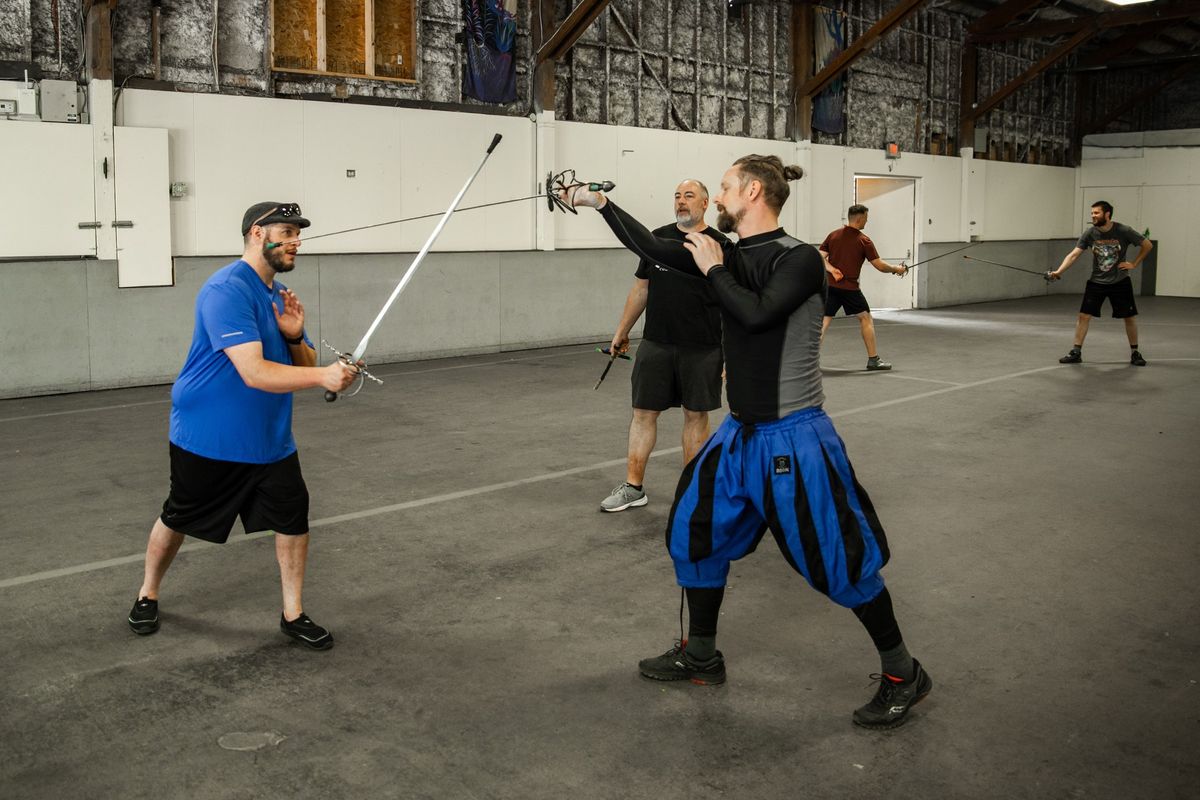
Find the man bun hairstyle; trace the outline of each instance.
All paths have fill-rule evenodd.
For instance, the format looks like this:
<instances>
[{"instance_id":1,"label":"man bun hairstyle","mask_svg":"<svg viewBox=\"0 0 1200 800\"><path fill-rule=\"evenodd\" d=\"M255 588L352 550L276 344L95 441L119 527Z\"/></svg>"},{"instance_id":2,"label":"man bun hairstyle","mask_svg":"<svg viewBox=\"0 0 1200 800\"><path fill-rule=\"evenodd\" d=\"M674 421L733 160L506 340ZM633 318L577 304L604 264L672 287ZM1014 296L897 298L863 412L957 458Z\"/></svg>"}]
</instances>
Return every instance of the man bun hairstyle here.
<instances>
[{"instance_id":1,"label":"man bun hairstyle","mask_svg":"<svg viewBox=\"0 0 1200 800\"><path fill-rule=\"evenodd\" d=\"M774 212L779 213L790 195L789 181L802 179L804 172L801 167L794 165L784 165L779 156L751 154L743 157L734 162L734 166L738 167L741 174L741 185L743 189L752 180L758 180L763 188L764 201Z\"/></svg>"}]
</instances>

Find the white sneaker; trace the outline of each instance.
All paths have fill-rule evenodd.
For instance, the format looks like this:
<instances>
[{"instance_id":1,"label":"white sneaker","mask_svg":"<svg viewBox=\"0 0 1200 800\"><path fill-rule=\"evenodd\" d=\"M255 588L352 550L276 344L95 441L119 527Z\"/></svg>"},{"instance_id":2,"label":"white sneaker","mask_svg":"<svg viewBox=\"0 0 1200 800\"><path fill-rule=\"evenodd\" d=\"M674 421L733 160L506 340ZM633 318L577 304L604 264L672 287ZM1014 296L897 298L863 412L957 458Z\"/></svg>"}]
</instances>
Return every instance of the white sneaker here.
<instances>
[{"instance_id":1,"label":"white sneaker","mask_svg":"<svg viewBox=\"0 0 1200 800\"><path fill-rule=\"evenodd\" d=\"M631 507L643 506L648 503L648 499L644 491L636 489L626 482L616 487L613 491L600 505L601 510L607 512L619 512Z\"/></svg>"}]
</instances>

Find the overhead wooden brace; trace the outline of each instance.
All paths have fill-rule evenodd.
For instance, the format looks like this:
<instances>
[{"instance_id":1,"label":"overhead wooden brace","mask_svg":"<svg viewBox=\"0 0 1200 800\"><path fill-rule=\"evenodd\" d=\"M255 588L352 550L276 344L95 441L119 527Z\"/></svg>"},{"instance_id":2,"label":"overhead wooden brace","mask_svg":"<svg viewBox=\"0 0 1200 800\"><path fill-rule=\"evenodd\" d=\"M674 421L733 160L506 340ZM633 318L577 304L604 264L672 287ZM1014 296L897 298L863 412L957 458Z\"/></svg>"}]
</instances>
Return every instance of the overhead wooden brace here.
<instances>
[{"instance_id":1,"label":"overhead wooden brace","mask_svg":"<svg viewBox=\"0 0 1200 800\"><path fill-rule=\"evenodd\" d=\"M1097 28L1085 28L1057 47L1040 60L982 102L967 106L964 99L964 106L960 112L960 119L974 121L994 108L1013 93L1099 32Z\"/></svg>"},{"instance_id":2,"label":"overhead wooden brace","mask_svg":"<svg viewBox=\"0 0 1200 800\"><path fill-rule=\"evenodd\" d=\"M810 99L821 91L841 73L850 66L861 56L868 51L885 35L900 24L923 5L926 0L901 0L897 5L840 54L828 65L818 73L799 87L796 93L798 102L804 98Z\"/></svg>"},{"instance_id":3,"label":"overhead wooden brace","mask_svg":"<svg viewBox=\"0 0 1200 800\"><path fill-rule=\"evenodd\" d=\"M968 32L968 42L984 43L1026 38L1042 38L1074 33L1088 27L1104 29L1136 25L1163 20L1179 19L1200 15L1200 0L1169 0L1142 6L1065 19L1031 23L988 31Z\"/></svg>"},{"instance_id":4,"label":"overhead wooden brace","mask_svg":"<svg viewBox=\"0 0 1200 800\"><path fill-rule=\"evenodd\" d=\"M582 0L566 19L536 51L535 65L539 65L548 60L557 60L563 58L593 22L603 12L610 0Z\"/></svg>"}]
</instances>

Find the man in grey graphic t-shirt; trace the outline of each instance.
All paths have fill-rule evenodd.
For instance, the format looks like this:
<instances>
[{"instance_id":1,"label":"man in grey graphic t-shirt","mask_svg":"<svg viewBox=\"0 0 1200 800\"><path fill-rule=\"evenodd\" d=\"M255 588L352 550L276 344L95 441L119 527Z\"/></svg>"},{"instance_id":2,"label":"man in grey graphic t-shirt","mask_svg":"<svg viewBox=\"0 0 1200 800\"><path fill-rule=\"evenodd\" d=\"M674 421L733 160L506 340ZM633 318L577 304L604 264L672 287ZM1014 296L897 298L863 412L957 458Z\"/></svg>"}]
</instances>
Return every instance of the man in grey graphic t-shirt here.
<instances>
[{"instance_id":1,"label":"man in grey graphic t-shirt","mask_svg":"<svg viewBox=\"0 0 1200 800\"><path fill-rule=\"evenodd\" d=\"M1112 221L1113 206L1105 201L1098 201L1091 206L1092 225L1080 238L1075 247L1064 259L1059 267L1047 275L1055 281L1074 263L1083 252L1090 249L1093 255L1093 270L1087 284L1076 326L1074 345L1067 355L1059 359L1061 363L1080 363L1082 346L1088 330L1091 317L1100 317L1105 297L1111 304L1113 318L1123 318L1131 351L1130 362L1136 366L1145 366L1146 362L1139 350L1136 320L1137 311L1130 274L1147 256L1152 248L1151 242L1129 226ZM1126 261L1126 252L1130 245L1137 245L1140 249L1133 261Z\"/></svg>"}]
</instances>

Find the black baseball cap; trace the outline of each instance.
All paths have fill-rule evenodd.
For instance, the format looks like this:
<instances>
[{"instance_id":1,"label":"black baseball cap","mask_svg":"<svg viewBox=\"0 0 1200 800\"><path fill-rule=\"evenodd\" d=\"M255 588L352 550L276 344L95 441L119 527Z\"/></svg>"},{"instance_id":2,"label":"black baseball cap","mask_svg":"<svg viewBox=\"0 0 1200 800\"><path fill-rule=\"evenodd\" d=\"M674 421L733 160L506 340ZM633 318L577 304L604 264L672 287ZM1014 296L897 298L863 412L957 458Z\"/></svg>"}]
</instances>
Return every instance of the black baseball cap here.
<instances>
[{"instance_id":1,"label":"black baseball cap","mask_svg":"<svg viewBox=\"0 0 1200 800\"><path fill-rule=\"evenodd\" d=\"M300 205L293 203L286 203L274 201L265 201L253 205L244 212L242 223L242 233L244 237L255 224L263 226L274 223L287 223L295 225L301 229L309 227L312 223L301 215Z\"/></svg>"}]
</instances>

